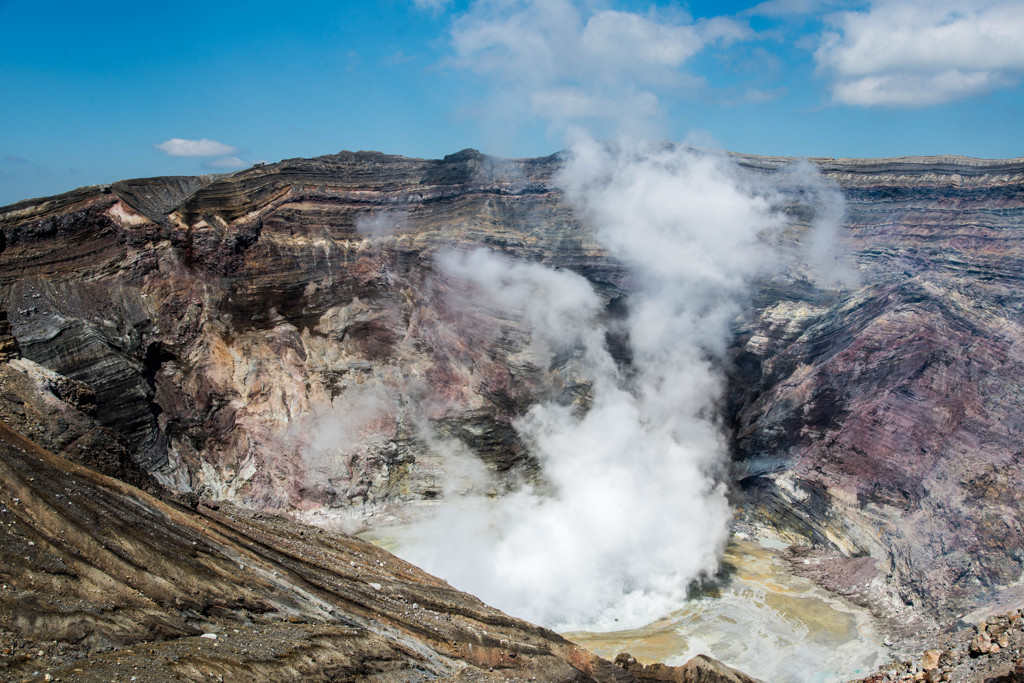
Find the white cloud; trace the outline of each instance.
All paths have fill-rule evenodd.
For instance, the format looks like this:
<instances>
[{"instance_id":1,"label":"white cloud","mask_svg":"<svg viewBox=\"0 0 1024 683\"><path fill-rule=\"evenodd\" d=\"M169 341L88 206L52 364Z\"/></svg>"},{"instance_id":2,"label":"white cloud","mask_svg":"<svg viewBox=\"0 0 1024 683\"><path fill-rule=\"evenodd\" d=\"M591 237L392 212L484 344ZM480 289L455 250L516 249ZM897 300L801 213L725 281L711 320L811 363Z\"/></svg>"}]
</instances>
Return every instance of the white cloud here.
<instances>
[{"instance_id":1,"label":"white cloud","mask_svg":"<svg viewBox=\"0 0 1024 683\"><path fill-rule=\"evenodd\" d=\"M415 61L418 57L404 54L403 50L398 50L385 58L382 62L385 66L398 66Z\"/></svg>"},{"instance_id":2,"label":"white cloud","mask_svg":"<svg viewBox=\"0 0 1024 683\"><path fill-rule=\"evenodd\" d=\"M833 95L836 102L865 106L919 107L940 104L990 92L996 87L1009 84L1005 77L993 72L967 72L952 70L934 74L918 73L898 73L875 75L838 82L833 86Z\"/></svg>"},{"instance_id":3,"label":"white cloud","mask_svg":"<svg viewBox=\"0 0 1024 683\"><path fill-rule=\"evenodd\" d=\"M752 104L759 104L773 101L783 97L787 94L787 89L783 87L770 90L758 88L747 88L738 95L721 99L720 103L726 106L732 106Z\"/></svg>"},{"instance_id":4,"label":"white cloud","mask_svg":"<svg viewBox=\"0 0 1024 683\"><path fill-rule=\"evenodd\" d=\"M450 64L485 77L500 93L500 105L493 105L494 114L508 118L539 117L562 129L583 119L633 123L644 115L655 119L661 112L659 93L677 91L703 82L682 71L686 61L711 44L725 45L752 35L748 26L722 17L694 22L686 18L608 10L592 11L589 4L572 0L479 0L456 22L451 35L455 54Z\"/></svg>"},{"instance_id":5,"label":"white cloud","mask_svg":"<svg viewBox=\"0 0 1024 683\"><path fill-rule=\"evenodd\" d=\"M219 169L229 169L246 167L250 164L236 156L224 156L205 163L207 167Z\"/></svg>"},{"instance_id":6,"label":"white cloud","mask_svg":"<svg viewBox=\"0 0 1024 683\"><path fill-rule=\"evenodd\" d=\"M217 141L204 138L199 140L193 140L174 138L154 145L154 148L170 156L215 156L232 155L238 152L237 148Z\"/></svg>"},{"instance_id":7,"label":"white cloud","mask_svg":"<svg viewBox=\"0 0 1024 683\"><path fill-rule=\"evenodd\" d=\"M838 103L864 106L882 105L902 107L925 106L953 101L987 93L997 88L1012 85L1024 67L1024 4L1016 0L994 0L966 3L937 0L912 2L885 0L874 3L867 12L840 12L829 19L832 30L825 33L815 56L820 68L834 77L833 100Z\"/></svg>"}]
</instances>

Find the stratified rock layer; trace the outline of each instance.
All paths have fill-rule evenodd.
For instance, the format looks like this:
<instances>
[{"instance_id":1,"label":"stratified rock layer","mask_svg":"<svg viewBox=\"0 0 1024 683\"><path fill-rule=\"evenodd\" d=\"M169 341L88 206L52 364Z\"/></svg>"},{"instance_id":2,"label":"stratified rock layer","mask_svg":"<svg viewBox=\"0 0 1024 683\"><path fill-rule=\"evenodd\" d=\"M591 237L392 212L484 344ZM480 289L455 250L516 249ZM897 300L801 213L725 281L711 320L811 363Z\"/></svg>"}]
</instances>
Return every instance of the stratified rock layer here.
<instances>
[{"instance_id":1,"label":"stratified rock layer","mask_svg":"<svg viewBox=\"0 0 1024 683\"><path fill-rule=\"evenodd\" d=\"M95 425L116 434L137 463L172 487L265 508L362 510L442 496L457 482L460 452L484 461L494 490L541 474L512 422L537 400L556 400L586 408L587 388L569 357L548 366L532 352L528 327L518 314L487 305L467 285L440 272L433 258L440 250L482 247L578 272L591 280L613 317L629 306L630 274L600 247L588 226L575 217L552 180L559 159L497 160L468 150L435 162L359 152L283 162L220 177L139 179L0 209L0 294L18 354L93 392ZM876 160L811 160L847 200L839 239L858 281L834 286L830 275L795 264L786 274L756 285L750 311L736 322L725 422L733 434L738 505L749 520L779 528L792 539L873 559L875 571L891 580L899 601L942 616L975 606L1019 581L1022 569L1021 418L1024 162L944 158ZM822 209L791 180L781 194L793 223L785 238L797 244ZM745 174L772 175L792 160L738 156ZM70 428L34 426L59 451Z\"/></svg>"},{"instance_id":2,"label":"stratified rock layer","mask_svg":"<svg viewBox=\"0 0 1024 683\"><path fill-rule=\"evenodd\" d=\"M762 295L750 326L738 335L733 418L738 468L750 508L803 537L834 546L851 555L871 554L883 574L893 577L902 600L949 616L1020 581L1022 565L1022 443L1024 416L1020 409L1024 382L1021 275L1024 271L1024 163L941 159L820 163L821 170L840 184L847 202L843 236L858 266L862 286L839 296L819 297L780 287Z\"/></svg>"},{"instance_id":3,"label":"stratified rock layer","mask_svg":"<svg viewBox=\"0 0 1024 683\"><path fill-rule=\"evenodd\" d=\"M53 455L0 423L0 598L0 677L5 680L146 681L264 680L287 681L519 681L632 683L638 679L549 631L498 612L369 543L303 526L282 518L207 501L188 507L173 499L160 500L124 483ZM734 680L702 677L694 680Z\"/></svg>"}]
</instances>

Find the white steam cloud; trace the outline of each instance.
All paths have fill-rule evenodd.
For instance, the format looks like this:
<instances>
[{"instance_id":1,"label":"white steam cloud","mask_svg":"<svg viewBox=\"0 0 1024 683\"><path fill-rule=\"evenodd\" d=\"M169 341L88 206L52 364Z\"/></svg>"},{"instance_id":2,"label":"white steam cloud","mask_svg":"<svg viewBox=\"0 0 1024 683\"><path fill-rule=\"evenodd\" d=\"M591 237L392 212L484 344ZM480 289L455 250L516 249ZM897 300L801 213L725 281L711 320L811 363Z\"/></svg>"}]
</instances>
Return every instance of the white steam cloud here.
<instances>
[{"instance_id":1,"label":"white steam cloud","mask_svg":"<svg viewBox=\"0 0 1024 683\"><path fill-rule=\"evenodd\" d=\"M842 244L839 229L845 216L846 201L838 184L833 180L825 178L814 165L805 160L800 160L789 165L770 180L778 190L795 199L813 212L803 244L803 248L794 255L807 265L805 276L825 287L853 288L859 285L860 275L851 259L846 245Z\"/></svg>"},{"instance_id":2,"label":"white steam cloud","mask_svg":"<svg viewBox=\"0 0 1024 683\"><path fill-rule=\"evenodd\" d=\"M406 228L408 223L407 216L404 212L396 211L385 211L358 217L355 227L358 233L371 238L378 238L398 234Z\"/></svg>"},{"instance_id":3,"label":"white steam cloud","mask_svg":"<svg viewBox=\"0 0 1024 683\"><path fill-rule=\"evenodd\" d=\"M636 286L626 323L633 365L624 376L606 349L600 299L583 277L482 251L440 257L437 265L449 275L473 283L485 297L519 315L533 329L532 349L540 366L557 354L573 353L593 392L589 409L552 403L536 405L514 425L540 461L546 486L528 486L498 499L463 499L443 505L436 520L411 531L401 553L509 613L557 628L619 628L644 624L682 603L692 580L712 574L728 536L731 514L720 475L725 464L726 444L717 418L723 385L722 365L731 323L740 310L750 278L770 272L781 262L772 243L784 224L773 197L741 177L728 157L660 146L609 147L586 139L574 146L558 178L568 200L612 254L633 269Z\"/></svg>"}]
</instances>

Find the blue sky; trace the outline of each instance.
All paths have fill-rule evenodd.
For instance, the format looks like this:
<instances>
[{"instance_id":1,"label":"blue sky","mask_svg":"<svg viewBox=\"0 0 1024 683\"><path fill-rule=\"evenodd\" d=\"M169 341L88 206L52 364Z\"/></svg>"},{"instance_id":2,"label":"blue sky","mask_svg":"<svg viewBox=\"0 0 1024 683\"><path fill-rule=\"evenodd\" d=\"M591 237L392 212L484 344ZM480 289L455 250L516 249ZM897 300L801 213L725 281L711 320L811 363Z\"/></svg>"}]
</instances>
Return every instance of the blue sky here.
<instances>
[{"instance_id":1,"label":"blue sky","mask_svg":"<svg viewBox=\"0 0 1024 683\"><path fill-rule=\"evenodd\" d=\"M0 1L0 204L123 178L223 172L261 161L363 149L434 159L470 146L500 156L538 156L559 150L581 129L601 137L629 135L693 142L756 154L848 157L953 154L993 158L1024 156L1024 1L872 0L770 0L766 2L648 2L600 0L381 0L377 2L249 2L101 3Z\"/></svg>"}]
</instances>

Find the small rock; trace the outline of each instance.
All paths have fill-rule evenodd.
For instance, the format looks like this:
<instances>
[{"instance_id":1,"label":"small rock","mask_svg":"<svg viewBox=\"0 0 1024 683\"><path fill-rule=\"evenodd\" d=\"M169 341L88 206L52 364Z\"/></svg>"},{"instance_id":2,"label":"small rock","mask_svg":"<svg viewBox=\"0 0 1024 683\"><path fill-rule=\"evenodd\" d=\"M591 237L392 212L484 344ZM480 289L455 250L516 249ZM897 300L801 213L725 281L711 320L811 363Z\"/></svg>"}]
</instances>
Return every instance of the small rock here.
<instances>
[{"instance_id":1,"label":"small rock","mask_svg":"<svg viewBox=\"0 0 1024 683\"><path fill-rule=\"evenodd\" d=\"M991 639L987 633L982 630L971 640L969 647L969 652L972 657L977 657L989 653L991 646L992 646Z\"/></svg>"},{"instance_id":2,"label":"small rock","mask_svg":"<svg viewBox=\"0 0 1024 683\"><path fill-rule=\"evenodd\" d=\"M642 671L643 667L631 654L623 652L618 654L614 659L614 663L627 671Z\"/></svg>"},{"instance_id":3,"label":"small rock","mask_svg":"<svg viewBox=\"0 0 1024 683\"><path fill-rule=\"evenodd\" d=\"M204 633L199 637L208 639L215 640L218 638L217 634L211 633Z\"/></svg>"},{"instance_id":4,"label":"small rock","mask_svg":"<svg viewBox=\"0 0 1024 683\"><path fill-rule=\"evenodd\" d=\"M922 670L927 671L938 668L940 659L942 654L941 650L933 650L926 650L923 654L920 665Z\"/></svg>"}]
</instances>

